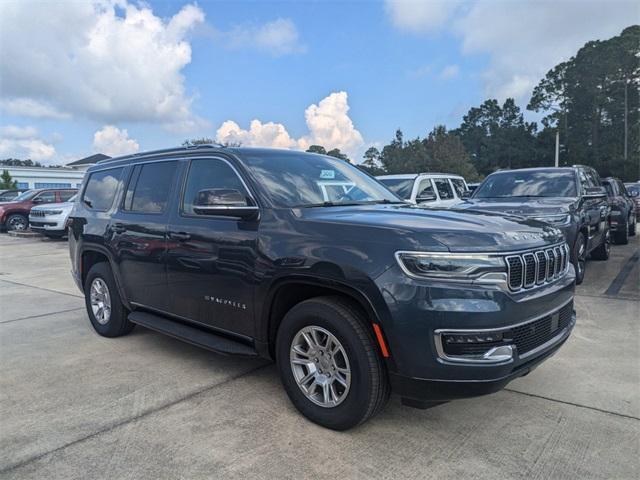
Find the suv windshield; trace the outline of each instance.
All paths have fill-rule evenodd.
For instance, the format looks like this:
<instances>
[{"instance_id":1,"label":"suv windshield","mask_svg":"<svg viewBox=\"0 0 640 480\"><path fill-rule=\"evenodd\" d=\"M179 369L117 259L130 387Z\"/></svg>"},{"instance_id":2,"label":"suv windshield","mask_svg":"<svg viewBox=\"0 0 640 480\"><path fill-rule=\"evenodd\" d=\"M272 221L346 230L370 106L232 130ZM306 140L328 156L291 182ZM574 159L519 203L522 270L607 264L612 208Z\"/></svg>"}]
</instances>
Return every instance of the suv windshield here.
<instances>
[{"instance_id":1,"label":"suv windshield","mask_svg":"<svg viewBox=\"0 0 640 480\"><path fill-rule=\"evenodd\" d=\"M390 190L394 193L399 197L405 199L410 199L415 179L405 179L383 178L377 179Z\"/></svg>"},{"instance_id":2,"label":"suv windshield","mask_svg":"<svg viewBox=\"0 0 640 480\"><path fill-rule=\"evenodd\" d=\"M318 155L278 153L267 155L254 156L250 155L243 156L244 163L276 207L306 207L361 204L372 203L404 203L376 181L346 161Z\"/></svg>"},{"instance_id":3,"label":"suv windshield","mask_svg":"<svg viewBox=\"0 0 640 480\"><path fill-rule=\"evenodd\" d=\"M547 171L511 171L491 174L474 193L473 198L495 198L518 197L572 197L577 195L576 181L575 174L571 171Z\"/></svg>"},{"instance_id":4,"label":"suv windshield","mask_svg":"<svg viewBox=\"0 0 640 480\"><path fill-rule=\"evenodd\" d=\"M35 196L38 192L37 190L27 190L16 197L12 200L17 202L19 201L23 201L28 200Z\"/></svg>"}]
</instances>

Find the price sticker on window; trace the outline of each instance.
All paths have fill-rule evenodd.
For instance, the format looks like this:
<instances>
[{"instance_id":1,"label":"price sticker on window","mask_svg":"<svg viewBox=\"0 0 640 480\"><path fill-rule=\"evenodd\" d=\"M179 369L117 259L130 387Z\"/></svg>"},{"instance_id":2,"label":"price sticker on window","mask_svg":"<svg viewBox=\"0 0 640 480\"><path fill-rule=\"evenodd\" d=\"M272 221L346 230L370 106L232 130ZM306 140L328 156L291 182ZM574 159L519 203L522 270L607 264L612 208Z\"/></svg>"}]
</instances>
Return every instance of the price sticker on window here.
<instances>
[{"instance_id":1,"label":"price sticker on window","mask_svg":"<svg viewBox=\"0 0 640 480\"><path fill-rule=\"evenodd\" d=\"M335 179L335 171L333 170L322 170L320 176L321 179Z\"/></svg>"}]
</instances>

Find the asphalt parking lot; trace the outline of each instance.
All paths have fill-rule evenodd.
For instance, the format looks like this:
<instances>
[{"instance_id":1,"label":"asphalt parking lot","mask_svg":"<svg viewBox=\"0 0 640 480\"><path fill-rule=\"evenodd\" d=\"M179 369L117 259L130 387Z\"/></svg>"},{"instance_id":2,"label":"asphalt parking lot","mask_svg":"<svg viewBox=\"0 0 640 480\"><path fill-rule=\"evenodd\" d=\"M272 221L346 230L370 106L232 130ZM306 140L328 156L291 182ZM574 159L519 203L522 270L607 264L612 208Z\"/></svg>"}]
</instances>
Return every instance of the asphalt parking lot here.
<instances>
[{"instance_id":1,"label":"asphalt parking lot","mask_svg":"<svg viewBox=\"0 0 640 480\"><path fill-rule=\"evenodd\" d=\"M307 421L289 404L273 365L258 361L219 356L139 327L128 337L109 339L98 336L90 326L81 296L70 276L66 242L15 238L0 234L0 477L8 479L43 478L333 478L417 478L636 479L640 474L640 236L634 237L628 246L614 246L609 262L590 262L576 299L578 322L571 338L558 354L528 376L514 381L506 390L489 396L454 402L423 411L401 406L398 398L393 398L383 413L357 429L343 433L326 430Z\"/></svg>"}]
</instances>

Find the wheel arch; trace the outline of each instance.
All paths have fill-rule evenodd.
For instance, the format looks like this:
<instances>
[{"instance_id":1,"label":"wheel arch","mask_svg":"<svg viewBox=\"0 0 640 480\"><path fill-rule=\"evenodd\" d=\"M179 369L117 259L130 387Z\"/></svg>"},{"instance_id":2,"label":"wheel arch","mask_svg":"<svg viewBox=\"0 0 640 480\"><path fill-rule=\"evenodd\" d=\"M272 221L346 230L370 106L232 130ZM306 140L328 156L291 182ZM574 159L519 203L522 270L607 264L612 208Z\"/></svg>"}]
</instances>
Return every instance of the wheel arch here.
<instances>
[{"instance_id":1,"label":"wheel arch","mask_svg":"<svg viewBox=\"0 0 640 480\"><path fill-rule=\"evenodd\" d=\"M83 247L80 256L80 276L83 287L84 286L88 272L95 264L104 262L109 264L121 298L126 307L129 308L130 306L124 291L122 284L120 280L119 271L116 267L116 264L110 253L106 248L96 245Z\"/></svg>"},{"instance_id":2,"label":"wheel arch","mask_svg":"<svg viewBox=\"0 0 640 480\"><path fill-rule=\"evenodd\" d=\"M362 291L352 286L336 280L314 277L297 276L279 279L271 286L266 296L261 314L260 331L260 337L264 342L266 355L274 359L275 340L279 326L283 318L292 307L305 300L321 296L339 295L353 302L365 315L369 321L367 327L379 345L379 353L388 348L388 343L384 337L380 315L369 296ZM381 332L376 332L374 324L378 326ZM381 342L385 345L383 349Z\"/></svg>"}]
</instances>

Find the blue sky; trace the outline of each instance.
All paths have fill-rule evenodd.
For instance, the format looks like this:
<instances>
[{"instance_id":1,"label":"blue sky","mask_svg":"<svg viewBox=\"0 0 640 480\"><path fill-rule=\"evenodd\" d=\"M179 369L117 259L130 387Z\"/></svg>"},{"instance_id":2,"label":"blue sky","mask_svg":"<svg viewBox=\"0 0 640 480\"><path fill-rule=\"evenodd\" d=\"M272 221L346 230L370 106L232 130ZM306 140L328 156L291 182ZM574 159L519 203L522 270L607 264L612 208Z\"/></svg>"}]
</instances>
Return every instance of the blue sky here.
<instances>
[{"instance_id":1,"label":"blue sky","mask_svg":"<svg viewBox=\"0 0 640 480\"><path fill-rule=\"evenodd\" d=\"M423 136L436 124L457 127L468 109L488 98L514 96L522 107L526 106L532 87L554 64L566 59L588 40L614 36L639 15L635 2L575 1L418 1L404 0L344 2L311 1L157 2L138 3L127 0L92 2L40 2L8 0L0 8L0 157L32 158L45 163L63 163L100 151L113 155L180 144L185 138L204 136L251 145L303 148L312 142L340 148L358 160L366 147L387 143L399 127L408 137Z\"/></svg>"}]
</instances>

